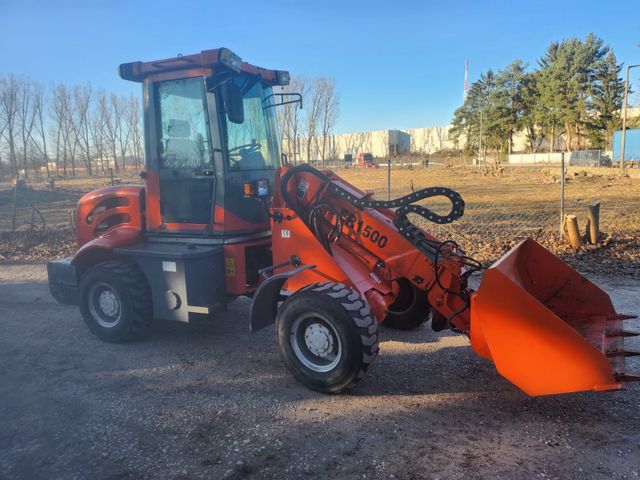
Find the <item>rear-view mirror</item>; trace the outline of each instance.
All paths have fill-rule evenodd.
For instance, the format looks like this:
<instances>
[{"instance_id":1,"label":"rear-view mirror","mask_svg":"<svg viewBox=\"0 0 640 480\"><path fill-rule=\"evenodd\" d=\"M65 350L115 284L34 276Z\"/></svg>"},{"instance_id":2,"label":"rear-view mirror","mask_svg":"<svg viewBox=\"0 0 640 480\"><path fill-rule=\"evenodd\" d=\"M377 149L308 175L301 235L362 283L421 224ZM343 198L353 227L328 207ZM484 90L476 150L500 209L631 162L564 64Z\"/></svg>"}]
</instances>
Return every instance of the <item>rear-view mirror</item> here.
<instances>
[{"instance_id":1,"label":"rear-view mirror","mask_svg":"<svg viewBox=\"0 0 640 480\"><path fill-rule=\"evenodd\" d=\"M242 124L244 120L243 97L241 89L234 82L226 82L221 85L221 89L225 110L229 121L236 124Z\"/></svg>"}]
</instances>

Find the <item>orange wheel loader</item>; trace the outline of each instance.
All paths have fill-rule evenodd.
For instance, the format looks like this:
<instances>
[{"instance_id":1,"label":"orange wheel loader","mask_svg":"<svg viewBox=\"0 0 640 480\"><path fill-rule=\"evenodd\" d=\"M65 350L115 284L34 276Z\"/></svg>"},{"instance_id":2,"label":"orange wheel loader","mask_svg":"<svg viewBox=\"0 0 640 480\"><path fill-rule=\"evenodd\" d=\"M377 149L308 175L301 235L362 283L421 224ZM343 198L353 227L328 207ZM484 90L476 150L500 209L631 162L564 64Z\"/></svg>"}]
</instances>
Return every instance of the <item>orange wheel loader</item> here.
<instances>
[{"instance_id":1,"label":"orange wheel loader","mask_svg":"<svg viewBox=\"0 0 640 480\"><path fill-rule=\"evenodd\" d=\"M440 240L410 221L410 214L438 224L453 222L464 214L464 201L458 193L445 187L426 188L392 201L378 201L333 173L306 165L292 166L280 152L274 111L282 104L303 103L300 94L275 93L272 88L289 84L289 73L252 66L227 49L221 48L162 60L122 64L119 69L121 78L143 84L145 155L144 185L118 186L99 189L82 196L77 209L78 250L74 257L48 262L49 289L59 302L78 305L89 329L103 341L123 342L145 328L154 319L187 322L195 316L217 316L236 295L251 296L250 328L253 332L274 323L282 356L293 376L307 387L324 392L341 392L361 380L377 355L379 325L410 330L429 320L434 330L450 329L468 336L474 351L493 362L500 374L531 396L589 390L614 390L639 377L625 373L625 357L635 353L624 348L624 337L639 334L623 328L624 315L616 314L608 295L529 238L486 270L479 288L474 292L466 282L471 274L483 268L452 240ZM443 216L422 205L432 197L446 197L451 210Z\"/></svg>"}]
</instances>

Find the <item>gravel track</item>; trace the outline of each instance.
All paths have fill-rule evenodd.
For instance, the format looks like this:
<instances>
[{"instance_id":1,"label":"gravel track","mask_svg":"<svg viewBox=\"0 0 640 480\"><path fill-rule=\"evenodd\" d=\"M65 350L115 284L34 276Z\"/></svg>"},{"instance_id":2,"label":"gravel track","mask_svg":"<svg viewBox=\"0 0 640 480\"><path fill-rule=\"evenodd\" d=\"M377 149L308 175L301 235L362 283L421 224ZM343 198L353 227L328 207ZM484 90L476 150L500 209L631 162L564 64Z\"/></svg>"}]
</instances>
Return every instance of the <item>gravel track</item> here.
<instances>
[{"instance_id":1,"label":"gravel track","mask_svg":"<svg viewBox=\"0 0 640 480\"><path fill-rule=\"evenodd\" d=\"M278 354L273 326L250 336L248 332L248 299L238 299L219 319L187 325L158 323L144 340L124 345L106 344L91 336L76 308L57 304L48 293L44 263L0 264L0 479L90 478L95 479L296 479L300 478L381 479L464 479L489 478L634 479L640 475L640 384L615 393L588 393L530 399L502 379L489 363L473 355L466 338L448 333L436 334L426 325L413 332L382 331L379 355L366 377L349 395L327 396L307 390L291 378ZM620 312L640 314L640 281L594 279L611 293Z\"/></svg>"}]
</instances>

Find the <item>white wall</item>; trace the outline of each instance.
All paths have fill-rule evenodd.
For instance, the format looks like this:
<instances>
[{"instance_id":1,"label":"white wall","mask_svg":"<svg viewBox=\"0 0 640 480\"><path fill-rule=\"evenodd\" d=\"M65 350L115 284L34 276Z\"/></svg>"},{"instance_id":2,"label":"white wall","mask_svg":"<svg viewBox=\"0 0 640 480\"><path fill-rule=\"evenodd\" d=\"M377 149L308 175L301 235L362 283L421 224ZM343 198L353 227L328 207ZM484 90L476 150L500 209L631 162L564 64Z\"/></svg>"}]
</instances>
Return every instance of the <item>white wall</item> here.
<instances>
[{"instance_id":1,"label":"white wall","mask_svg":"<svg viewBox=\"0 0 640 480\"><path fill-rule=\"evenodd\" d=\"M403 130L382 130L363 132L357 132L332 135L329 141L329 152L327 152L327 159L343 159L345 154L351 154L355 160L360 153L370 153L375 157L381 158L388 156L391 146L396 145L397 154L417 153L430 154L445 149L455 148L455 144L447 139L450 126L437 126L439 127L422 128ZM297 160L304 162L308 161L306 149L306 139L300 138L297 150L299 154ZM293 159L292 153L294 149L292 144L286 138L282 140L283 150ZM311 149L311 161L320 159L319 150L315 142Z\"/></svg>"}]
</instances>

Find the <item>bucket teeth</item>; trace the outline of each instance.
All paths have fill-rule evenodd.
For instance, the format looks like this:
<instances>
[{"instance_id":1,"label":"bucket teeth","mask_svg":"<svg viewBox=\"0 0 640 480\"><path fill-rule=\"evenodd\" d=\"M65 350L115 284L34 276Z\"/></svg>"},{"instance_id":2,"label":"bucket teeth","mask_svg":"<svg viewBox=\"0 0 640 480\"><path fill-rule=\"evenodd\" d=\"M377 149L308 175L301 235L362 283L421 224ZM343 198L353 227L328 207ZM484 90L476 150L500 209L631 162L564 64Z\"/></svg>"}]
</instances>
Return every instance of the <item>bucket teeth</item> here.
<instances>
[{"instance_id":1,"label":"bucket teeth","mask_svg":"<svg viewBox=\"0 0 640 480\"><path fill-rule=\"evenodd\" d=\"M625 357L640 356L640 351L632 350L626 350L616 349L614 350L610 350L606 352L607 357Z\"/></svg>"},{"instance_id":2,"label":"bucket teeth","mask_svg":"<svg viewBox=\"0 0 640 480\"><path fill-rule=\"evenodd\" d=\"M621 329L617 330L613 330L606 332L606 336L609 337L629 337L640 336L640 331L638 330L628 330Z\"/></svg>"}]
</instances>

